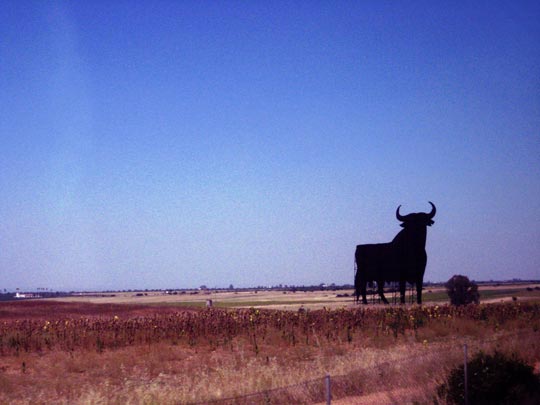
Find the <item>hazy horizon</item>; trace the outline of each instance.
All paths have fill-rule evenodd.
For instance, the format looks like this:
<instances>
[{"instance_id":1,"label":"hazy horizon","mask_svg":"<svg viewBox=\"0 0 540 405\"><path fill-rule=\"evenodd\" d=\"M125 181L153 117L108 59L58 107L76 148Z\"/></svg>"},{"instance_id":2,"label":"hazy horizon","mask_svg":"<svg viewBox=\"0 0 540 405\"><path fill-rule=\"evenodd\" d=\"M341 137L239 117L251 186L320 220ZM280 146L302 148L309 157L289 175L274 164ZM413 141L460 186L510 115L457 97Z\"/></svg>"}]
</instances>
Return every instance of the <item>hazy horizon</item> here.
<instances>
[{"instance_id":1,"label":"hazy horizon","mask_svg":"<svg viewBox=\"0 0 540 405\"><path fill-rule=\"evenodd\" d=\"M426 281L439 282L461 273L475 280L540 278L540 3L534 1L452 2L205 2L92 1L86 2L3 1L0 17L0 99L2 115L0 122L0 288L50 288L62 290L156 289L225 286L353 284L355 245L388 242L401 230L394 214L399 204L402 213L430 211L429 200L438 207L434 225L428 228Z\"/></svg>"},{"instance_id":2,"label":"hazy horizon","mask_svg":"<svg viewBox=\"0 0 540 405\"><path fill-rule=\"evenodd\" d=\"M17 293L35 293L44 295L58 293L108 293L149 292L166 292L200 290L205 286L208 291L217 290L243 290L272 289L274 290L296 288L314 288L324 284L324 289L331 291L334 287L339 289L343 287L350 286L352 290L354 287L354 281L348 283L339 284L331 283L322 283L307 285L264 285L242 286L235 286L225 285L221 286L213 285L203 285L195 287L172 286L152 289L141 287L142 288L116 289L73 289L35 288L23 288L1 289L0 293L8 294ZM511 285L514 283L540 283L540 279L519 279L497 280L470 280L480 285L495 283L500 283L506 285ZM435 282L430 280L424 280L424 289L435 284L443 284L448 280ZM407 283L407 295L411 286ZM386 289L389 284L385 284Z\"/></svg>"}]
</instances>

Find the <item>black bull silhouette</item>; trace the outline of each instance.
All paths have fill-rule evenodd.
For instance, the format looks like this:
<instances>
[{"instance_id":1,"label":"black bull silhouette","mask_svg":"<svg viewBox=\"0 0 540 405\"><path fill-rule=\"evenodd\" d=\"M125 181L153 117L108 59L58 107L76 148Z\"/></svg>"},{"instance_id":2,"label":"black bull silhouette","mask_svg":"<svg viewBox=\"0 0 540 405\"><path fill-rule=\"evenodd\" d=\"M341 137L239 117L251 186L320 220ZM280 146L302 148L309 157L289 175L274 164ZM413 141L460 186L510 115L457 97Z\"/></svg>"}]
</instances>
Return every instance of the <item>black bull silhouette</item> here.
<instances>
[{"instance_id":1,"label":"black bull silhouette","mask_svg":"<svg viewBox=\"0 0 540 405\"><path fill-rule=\"evenodd\" d=\"M396 216L403 228L390 243L357 245L355 255L356 268L355 281L355 288L356 302L362 294L362 302L367 305L366 292L367 282L377 282L378 293L384 303L389 304L383 293L384 282L399 282L400 302L405 304L405 291L406 283L415 284L417 291L417 302L421 305L421 299L424 273L427 261L427 255L425 250L427 227L435 222L431 219L435 216L436 208L433 203L429 202L432 207L431 213L412 213L404 216L400 215L400 205L396 211Z\"/></svg>"}]
</instances>

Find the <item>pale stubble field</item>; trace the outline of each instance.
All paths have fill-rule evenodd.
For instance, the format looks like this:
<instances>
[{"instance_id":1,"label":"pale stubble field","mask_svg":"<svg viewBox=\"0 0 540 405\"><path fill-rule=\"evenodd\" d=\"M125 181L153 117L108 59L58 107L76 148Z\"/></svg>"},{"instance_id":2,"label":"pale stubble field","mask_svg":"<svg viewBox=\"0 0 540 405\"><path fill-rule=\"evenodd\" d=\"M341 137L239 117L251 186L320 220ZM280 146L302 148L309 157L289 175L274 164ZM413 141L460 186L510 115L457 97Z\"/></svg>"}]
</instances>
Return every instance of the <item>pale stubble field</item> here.
<instances>
[{"instance_id":1,"label":"pale stubble field","mask_svg":"<svg viewBox=\"0 0 540 405\"><path fill-rule=\"evenodd\" d=\"M99 304L130 304L153 305L168 305L182 307L205 307L208 300L212 300L213 306L228 308L259 308L289 310L308 309L322 309L353 308L357 306L354 300L354 290L347 290L291 291L265 290L229 291L208 289L170 293L162 291L130 292L117 292L104 294L88 293L81 293L80 295L55 299L60 302L79 302ZM511 301L513 298L530 300L540 300L540 283L536 284L518 283L520 284L496 284L480 285L481 302L487 303ZM440 305L450 302L442 285L425 287L423 294L424 303L428 305ZM378 295L368 294L370 305L379 305ZM399 294L386 293L387 299L392 302L399 302ZM410 291L407 291L407 302L410 303Z\"/></svg>"}]
</instances>

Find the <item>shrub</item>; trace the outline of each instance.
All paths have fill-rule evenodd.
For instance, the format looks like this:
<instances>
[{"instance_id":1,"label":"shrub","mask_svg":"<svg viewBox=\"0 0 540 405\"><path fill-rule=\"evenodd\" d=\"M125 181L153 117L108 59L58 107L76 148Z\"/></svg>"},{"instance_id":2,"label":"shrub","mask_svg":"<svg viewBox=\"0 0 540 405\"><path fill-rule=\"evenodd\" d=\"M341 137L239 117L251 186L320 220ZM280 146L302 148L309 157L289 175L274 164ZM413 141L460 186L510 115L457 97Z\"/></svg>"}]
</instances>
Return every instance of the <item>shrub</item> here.
<instances>
[{"instance_id":1,"label":"shrub","mask_svg":"<svg viewBox=\"0 0 540 405\"><path fill-rule=\"evenodd\" d=\"M479 295L478 288L477 284L469 280L468 277L461 275L455 275L449 279L445 285L446 289L452 305L458 306L462 305L466 305L472 303L479 303Z\"/></svg>"},{"instance_id":2,"label":"shrub","mask_svg":"<svg viewBox=\"0 0 540 405\"><path fill-rule=\"evenodd\" d=\"M507 356L499 352L489 355L479 351L467 364L468 384L468 404L535 404L540 403L540 378L533 373L533 368L521 360L515 355ZM465 404L464 389L464 368L462 364L450 372L446 383L442 384L438 389L439 398L450 404Z\"/></svg>"}]
</instances>

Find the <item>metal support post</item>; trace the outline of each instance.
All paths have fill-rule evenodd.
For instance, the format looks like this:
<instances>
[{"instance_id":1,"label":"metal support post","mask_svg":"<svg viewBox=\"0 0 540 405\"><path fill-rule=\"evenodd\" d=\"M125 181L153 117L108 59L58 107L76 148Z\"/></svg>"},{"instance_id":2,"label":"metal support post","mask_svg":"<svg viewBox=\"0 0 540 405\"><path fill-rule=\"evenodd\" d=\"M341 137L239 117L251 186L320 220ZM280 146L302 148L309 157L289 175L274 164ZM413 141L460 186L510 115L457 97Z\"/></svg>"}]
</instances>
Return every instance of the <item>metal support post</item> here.
<instances>
[{"instance_id":1,"label":"metal support post","mask_svg":"<svg viewBox=\"0 0 540 405\"><path fill-rule=\"evenodd\" d=\"M326 404L329 405L331 404L331 383L330 376L328 373L325 378L326 394Z\"/></svg>"},{"instance_id":2,"label":"metal support post","mask_svg":"<svg viewBox=\"0 0 540 405\"><path fill-rule=\"evenodd\" d=\"M467 344L464 344L464 401L465 405L468 405L468 380L467 361Z\"/></svg>"}]
</instances>

